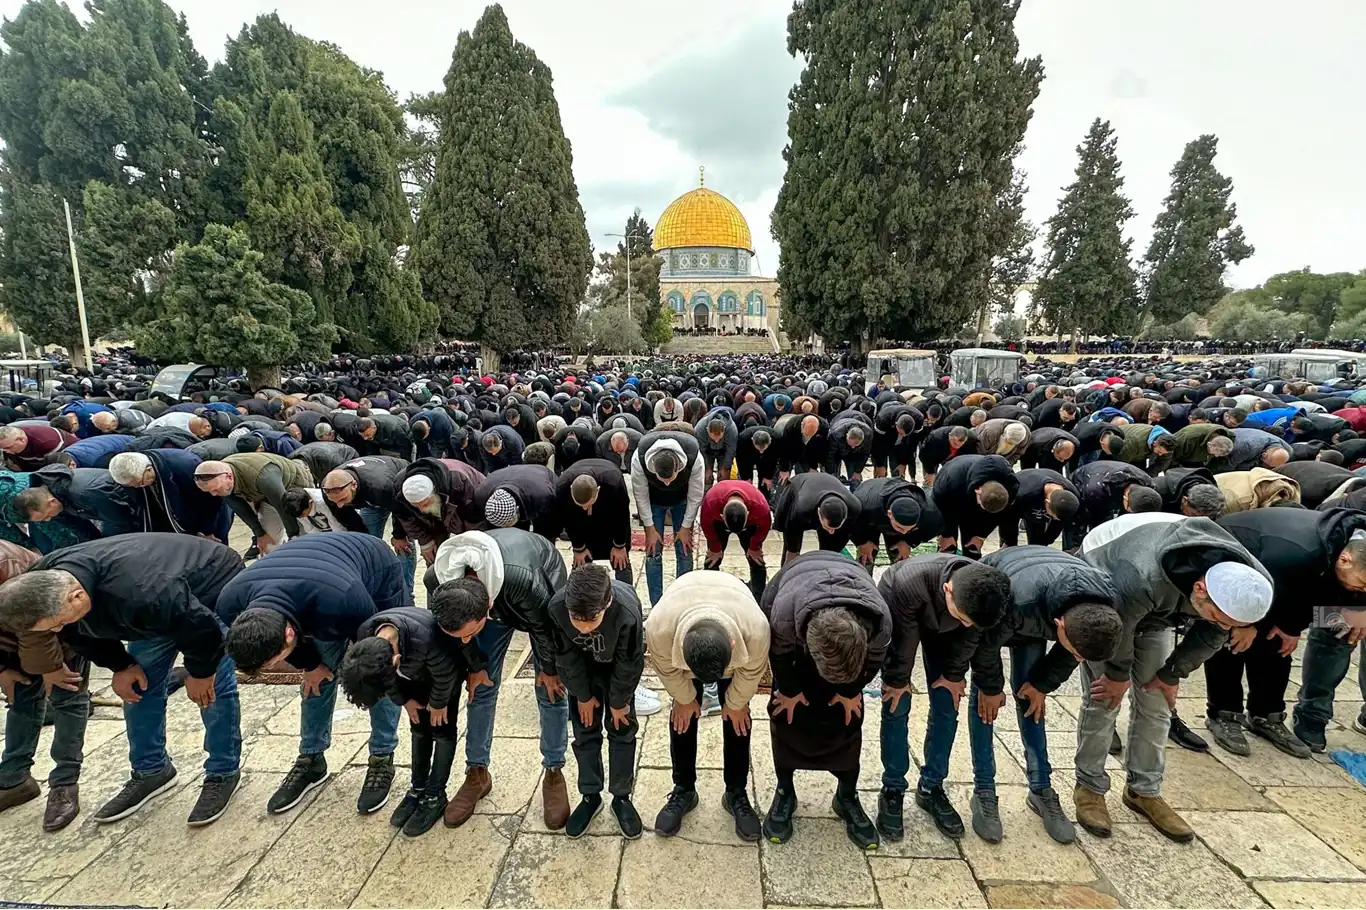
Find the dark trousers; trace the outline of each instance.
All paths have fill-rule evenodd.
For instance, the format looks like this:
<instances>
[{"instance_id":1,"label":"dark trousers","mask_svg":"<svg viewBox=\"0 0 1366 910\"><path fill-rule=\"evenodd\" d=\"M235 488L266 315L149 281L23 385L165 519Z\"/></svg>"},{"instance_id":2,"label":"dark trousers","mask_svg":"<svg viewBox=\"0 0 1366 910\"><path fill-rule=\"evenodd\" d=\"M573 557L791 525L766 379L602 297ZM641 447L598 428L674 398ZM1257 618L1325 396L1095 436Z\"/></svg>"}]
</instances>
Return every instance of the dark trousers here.
<instances>
[{"instance_id":1,"label":"dark trousers","mask_svg":"<svg viewBox=\"0 0 1366 910\"><path fill-rule=\"evenodd\" d=\"M588 538L587 547L591 561L601 562L610 565L611 553L614 545L609 537ZM628 562L625 568L612 570L616 579L627 584L633 584L633 575L628 555Z\"/></svg>"},{"instance_id":2,"label":"dark trousers","mask_svg":"<svg viewBox=\"0 0 1366 910\"><path fill-rule=\"evenodd\" d=\"M1019 524L1023 521L1027 540L1028 545L1051 546L1066 529L1061 522L1051 520L1045 516L1041 518L1033 511L1022 513L1013 509L1004 513L998 531L1001 548L1019 545ZM1071 545L1064 541L1064 550L1080 545L1080 535Z\"/></svg>"},{"instance_id":3,"label":"dark trousers","mask_svg":"<svg viewBox=\"0 0 1366 910\"><path fill-rule=\"evenodd\" d=\"M573 735L572 746L578 768L578 789L582 796L600 795L604 787L604 772L602 756L602 747L605 727L608 744L608 766L607 789L612 795L629 798L633 788L638 725L633 700L628 701L629 715L626 723L619 728L611 723L608 707L607 688L605 682L601 690L593 692L598 701L591 723L585 726L581 721L578 709L579 703L571 694L568 705Z\"/></svg>"},{"instance_id":4,"label":"dark trousers","mask_svg":"<svg viewBox=\"0 0 1366 910\"><path fill-rule=\"evenodd\" d=\"M846 521L845 525L833 534L828 533L818 522L815 529L820 550L840 552L849 541L850 533L850 522ZM788 529L783 532L784 553L796 553L800 554L805 534L805 529Z\"/></svg>"},{"instance_id":5,"label":"dark trousers","mask_svg":"<svg viewBox=\"0 0 1366 910\"><path fill-rule=\"evenodd\" d=\"M695 790L697 777L697 746L699 718L693 717L687 730L680 735L670 723L670 751L673 780L676 787L685 790ZM730 723L723 720L723 774L726 791L742 792L746 789L750 770L750 736L737 734ZM723 678L716 683L718 696L723 705L731 680ZM694 678L693 683L699 705L703 695L703 684Z\"/></svg>"},{"instance_id":6,"label":"dark trousers","mask_svg":"<svg viewBox=\"0 0 1366 910\"><path fill-rule=\"evenodd\" d=\"M1279 654L1279 639L1269 641L1260 627L1253 643L1246 651L1236 654L1226 648L1218 650L1204 665L1207 691L1207 711L1211 718L1221 711L1242 713L1244 709L1243 678L1246 670L1247 687L1246 710L1248 715L1263 718L1286 711L1285 695L1292 667L1292 657Z\"/></svg>"},{"instance_id":7,"label":"dark trousers","mask_svg":"<svg viewBox=\"0 0 1366 910\"><path fill-rule=\"evenodd\" d=\"M412 750L411 769L411 790L416 793L428 792L434 794L444 794L455 752L458 729L457 721L459 700L458 693L449 706L446 724L432 725L430 711L426 708L418 710L418 723L409 723ZM439 749L444 751L444 757L439 761L436 754Z\"/></svg>"},{"instance_id":8,"label":"dark trousers","mask_svg":"<svg viewBox=\"0 0 1366 910\"><path fill-rule=\"evenodd\" d=\"M750 576L749 587L756 600L761 599L767 583L767 567L762 564L757 564L746 556ZM753 535L753 529L747 528L737 534L738 538L743 550L747 555L750 549ZM716 532L723 556L732 533L719 523ZM707 566L707 568L720 569L719 560L716 566Z\"/></svg>"},{"instance_id":9,"label":"dark trousers","mask_svg":"<svg viewBox=\"0 0 1366 910\"><path fill-rule=\"evenodd\" d=\"M49 699L45 692L41 677L33 677L34 681L27 684L15 684L15 700L8 706L4 734L4 751L0 763L0 788L10 788L20 785L30 777ZM50 698L51 707L54 717L54 735L50 751L54 766L49 776L49 786L77 784L83 761L83 747L89 712L90 697L84 681L80 691L73 692L53 686ZM80 660L73 668L88 678L89 665Z\"/></svg>"}]
</instances>

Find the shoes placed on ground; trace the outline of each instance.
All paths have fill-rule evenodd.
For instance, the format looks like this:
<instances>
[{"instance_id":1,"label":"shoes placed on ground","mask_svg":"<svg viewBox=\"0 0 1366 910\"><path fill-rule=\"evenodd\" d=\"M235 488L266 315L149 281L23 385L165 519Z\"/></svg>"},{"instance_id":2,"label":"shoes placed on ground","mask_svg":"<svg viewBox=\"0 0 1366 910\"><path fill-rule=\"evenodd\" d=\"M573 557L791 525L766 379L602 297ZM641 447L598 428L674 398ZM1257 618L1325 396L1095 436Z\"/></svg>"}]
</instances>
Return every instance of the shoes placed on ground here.
<instances>
[{"instance_id":1,"label":"shoes placed on ground","mask_svg":"<svg viewBox=\"0 0 1366 910\"><path fill-rule=\"evenodd\" d=\"M1278 712L1262 717L1253 716L1249 718L1249 728L1253 734L1268 741L1281 751L1296 758L1307 759L1312 755L1310 747L1292 734L1285 724L1286 713Z\"/></svg>"},{"instance_id":2,"label":"shoes placed on ground","mask_svg":"<svg viewBox=\"0 0 1366 910\"><path fill-rule=\"evenodd\" d=\"M790 839L793 831L792 821L797 805L796 792L780 786L775 789L774 796L762 826L763 834L771 843L781 844Z\"/></svg>"},{"instance_id":3,"label":"shoes placed on ground","mask_svg":"<svg viewBox=\"0 0 1366 910\"><path fill-rule=\"evenodd\" d=\"M583 796L580 803L570 815L565 826L565 834L573 840L583 836L593 819L602 809L602 799L600 795Z\"/></svg>"},{"instance_id":4,"label":"shoes placed on ground","mask_svg":"<svg viewBox=\"0 0 1366 910\"><path fill-rule=\"evenodd\" d=\"M879 846L878 831L863 809L856 795L850 798L844 797L837 791L832 800L832 809L838 818L845 822L847 837L862 850L869 851L877 850Z\"/></svg>"},{"instance_id":5,"label":"shoes placed on ground","mask_svg":"<svg viewBox=\"0 0 1366 910\"><path fill-rule=\"evenodd\" d=\"M447 800L445 792L435 794L425 793L421 795L414 810L402 826L401 833L408 837L416 837L426 833L442 819Z\"/></svg>"},{"instance_id":6,"label":"shoes placed on ground","mask_svg":"<svg viewBox=\"0 0 1366 910\"><path fill-rule=\"evenodd\" d=\"M1206 753L1210 750L1208 743L1191 729L1177 714L1172 713L1168 734L1168 739L1179 746L1193 752Z\"/></svg>"},{"instance_id":7,"label":"shoes placed on ground","mask_svg":"<svg viewBox=\"0 0 1366 910\"><path fill-rule=\"evenodd\" d=\"M675 786L666 799L665 805L657 815L655 823L655 832L661 836L672 837L680 831L684 817L698 805L698 793L692 789L685 790Z\"/></svg>"},{"instance_id":8,"label":"shoes placed on ground","mask_svg":"<svg viewBox=\"0 0 1366 910\"><path fill-rule=\"evenodd\" d=\"M883 789L879 795L876 825L880 834L888 840L894 842L901 841L904 836L904 822L903 811L904 791Z\"/></svg>"},{"instance_id":9,"label":"shoes placed on ground","mask_svg":"<svg viewBox=\"0 0 1366 910\"><path fill-rule=\"evenodd\" d=\"M51 786L44 813L42 825L44 831L50 833L62 830L74 820L79 812L79 786L75 784Z\"/></svg>"},{"instance_id":10,"label":"shoes placed on ground","mask_svg":"<svg viewBox=\"0 0 1366 910\"><path fill-rule=\"evenodd\" d=\"M734 819L736 835L742 840L748 842L758 841L761 835L761 826L760 819L750 803L747 792L726 790L722 798L722 806Z\"/></svg>"},{"instance_id":11,"label":"shoes placed on ground","mask_svg":"<svg viewBox=\"0 0 1366 910\"><path fill-rule=\"evenodd\" d=\"M1112 833L1112 822L1104 796L1079 785L1074 788L1074 801L1078 824L1094 836L1108 838Z\"/></svg>"},{"instance_id":12,"label":"shoes placed on ground","mask_svg":"<svg viewBox=\"0 0 1366 910\"><path fill-rule=\"evenodd\" d=\"M940 832L951 838L957 839L962 837L965 829L961 817L951 804L942 786L931 789L918 786L915 798L917 805L929 814Z\"/></svg>"},{"instance_id":13,"label":"shoes placed on ground","mask_svg":"<svg viewBox=\"0 0 1366 910\"><path fill-rule=\"evenodd\" d=\"M174 789L177 773L173 765L168 764L165 768L155 774L131 777L119 792L95 813L94 820L102 824L121 820L135 813L153 799Z\"/></svg>"},{"instance_id":14,"label":"shoes placed on ground","mask_svg":"<svg viewBox=\"0 0 1366 910\"><path fill-rule=\"evenodd\" d=\"M389 822L391 826L402 829L416 809L421 797L421 792L409 789L391 815Z\"/></svg>"},{"instance_id":15,"label":"shoes placed on ground","mask_svg":"<svg viewBox=\"0 0 1366 910\"><path fill-rule=\"evenodd\" d=\"M708 684L704 689L702 697L700 700L700 713L702 717L708 717L717 715L721 713L722 707L715 684Z\"/></svg>"},{"instance_id":16,"label":"shoes placed on ground","mask_svg":"<svg viewBox=\"0 0 1366 910\"><path fill-rule=\"evenodd\" d=\"M203 827L217 820L226 810L230 801L238 786L241 776L240 771L227 775L205 775L199 796L188 818L188 825L192 827Z\"/></svg>"},{"instance_id":17,"label":"shoes placed on ground","mask_svg":"<svg viewBox=\"0 0 1366 910\"><path fill-rule=\"evenodd\" d=\"M1352 729L1359 734L1366 735L1366 712L1361 713L1360 712L1353 722Z\"/></svg>"},{"instance_id":18,"label":"shoes placed on ground","mask_svg":"<svg viewBox=\"0 0 1366 910\"><path fill-rule=\"evenodd\" d=\"M641 717L653 715L661 710L662 704L658 695L647 687L641 685L636 688L634 695L634 703L636 716Z\"/></svg>"},{"instance_id":19,"label":"shoes placed on ground","mask_svg":"<svg viewBox=\"0 0 1366 910\"><path fill-rule=\"evenodd\" d=\"M387 804L395 776L395 772L392 753L385 755L373 755L369 757L366 776L357 803L357 809L360 814L368 815L378 811Z\"/></svg>"},{"instance_id":20,"label":"shoes placed on ground","mask_svg":"<svg viewBox=\"0 0 1366 910\"><path fill-rule=\"evenodd\" d=\"M999 811L998 797L994 790L976 789L970 802L972 825L974 832L985 841L989 843L1000 843L1004 837L1004 831Z\"/></svg>"},{"instance_id":21,"label":"shoes placed on ground","mask_svg":"<svg viewBox=\"0 0 1366 910\"><path fill-rule=\"evenodd\" d=\"M1294 724L1294 736L1308 746L1313 753L1322 753L1326 751L1327 744L1324 733L1321 729L1317 731L1311 731L1305 727L1303 723L1297 720Z\"/></svg>"},{"instance_id":22,"label":"shoes placed on ground","mask_svg":"<svg viewBox=\"0 0 1366 910\"><path fill-rule=\"evenodd\" d=\"M1121 756L1123 752L1123 744L1116 729L1112 733L1111 742L1108 750L1110 755L1115 756Z\"/></svg>"},{"instance_id":23,"label":"shoes placed on ground","mask_svg":"<svg viewBox=\"0 0 1366 910\"><path fill-rule=\"evenodd\" d=\"M623 836L633 840L641 836L643 829L643 822L629 797L615 796L612 801L611 808Z\"/></svg>"},{"instance_id":24,"label":"shoes placed on ground","mask_svg":"<svg viewBox=\"0 0 1366 910\"><path fill-rule=\"evenodd\" d=\"M1126 786L1122 796L1123 805L1142 815L1162 834L1175 842L1185 843L1194 839L1194 832L1181 816L1160 797L1146 797L1135 794Z\"/></svg>"},{"instance_id":25,"label":"shoes placed on ground","mask_svg":"<svg viewBox=\"0 0 1366 910\"><path fill-rule=\"evenodd\" d=\"M556 831L562 829L568 820L570 809L567 788L562 769L545 769L542 783L543 819L548 830Z\"/></svg>"},{"instance_id":26,"label":"shoes placed on ground","mask_svg":"<svg viewBox=\"0 0 1366 910\"><path fill-rule=\"evenodd\" d=\"M1246 756L1251 755L1251 748L1244 734L1245 715L1227 711L1218 711L1215 717L1206 717L1206 725L1218 746L1235 755Z\"/></svg>"},{"instance_id":27,"label":"shoes placed on ground","mask_svg":"<svg viewBox=\"0 0 1366 910\"><path fill-rule=\"evenodd\" d=\"M1052 839L1061 844L1069 844L1074 842L1076 837L1075 827L1063 812L1058 795L1054 789L1050 787L1038 792L1029 792L1025 803L1033 811L1040 816L1046 831Z\"/></svg>"},{"instance_id":28,"label":"shoes placed on ground","mask_svg":"<svg viewBox=\"0 0 1366 910\"><path fill-rule=\"evenodd\" d=\"M492 779L487 767L469 766L464 781L447 804L443 814L445 827L458 827L466 822L471 817L478 802L490 793L492 788Z\"/></svg>"},{"instance_id":29,"label":"shoes placed on ground","mask_svg":"<svg viewBox=\"0 0 1366 910\"><path fill-rule=\"evenodd\" d=\"M30 775L21 783L12 787L0 789L0 812L25 803L37 798L41 792L40 784Z\"/></svg>"},{"instance_id":30,"label":"shoes placed on ground","mask_svg":"<svg viewBox=\"0 0 1366 910\"><path fill-rule=\"evenodd\" d=\"M243 553L242 557L243 561L250 561L259 558L261 554L258 545L253 544Z\"/></svg>"},{"instance_id":31,"label":"shoes placed on ground","mask_svg":"<svg viewBox=\"0 0 1366 910\"><path fill-rule=\"evenodd\" d=\"M279 814L290 810L297 806L308 792L320 786L326 781L328 773L324 754L319 753L314 755L299 755L294 764L267 804L267 811L272 814Z\"/></svg>"}]
</instances>

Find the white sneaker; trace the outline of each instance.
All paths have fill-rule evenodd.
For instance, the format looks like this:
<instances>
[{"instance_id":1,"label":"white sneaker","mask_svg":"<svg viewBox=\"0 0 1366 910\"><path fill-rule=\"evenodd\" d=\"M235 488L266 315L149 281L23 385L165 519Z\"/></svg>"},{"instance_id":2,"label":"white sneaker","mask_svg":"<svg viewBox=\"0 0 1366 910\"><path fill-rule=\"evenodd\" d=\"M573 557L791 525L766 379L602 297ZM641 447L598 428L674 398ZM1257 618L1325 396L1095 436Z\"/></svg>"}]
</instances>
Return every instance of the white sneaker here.
<instances>
[{"instance_id":1,"label":"white sneaker","mask_svg":"<svg viewBox=\"0 0 1366 910\"><path fill-rule=\"evenodd\" d=\"M662 704L658 695L645 686L638 686L634 695L635 712L638 717L653 715L661 710Z\"/></svg>"},{"instance_id":2,"label":"white sneaker","mask_svg":"<svg viewBox=\"0 0 1366 910\"><path fill-rule=\"evenodd\" d=\"M702 717L710 717L721 713L722 707L720 703L716 684L712 683L704 686L703 695L700 704L700 712Z\"/></svg>"}]
</instances>

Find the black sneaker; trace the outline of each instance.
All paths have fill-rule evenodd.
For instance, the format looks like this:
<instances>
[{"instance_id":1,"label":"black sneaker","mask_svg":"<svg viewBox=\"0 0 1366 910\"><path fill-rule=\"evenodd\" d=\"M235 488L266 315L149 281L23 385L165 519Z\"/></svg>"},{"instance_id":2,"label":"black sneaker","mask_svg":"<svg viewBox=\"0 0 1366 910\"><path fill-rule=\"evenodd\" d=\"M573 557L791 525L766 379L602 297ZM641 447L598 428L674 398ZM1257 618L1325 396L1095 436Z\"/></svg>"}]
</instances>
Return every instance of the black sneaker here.
<instances>
[{"instance_id":1,"label":"black sneaker","mask_svg":"<svg viewBox=\"0 0 1366 910\"><path fill-rule=\"evenodd\" d=\"M426 833L442 819L447 800L445 792L438 794L424 794L417 800L414 810L405 821L402 827L402 834L407 837L416 837Z\"/></svg>"},{"instance_id":2,"label":"black sneaker","mask_svg":"<svg viewBox=\"0 0 1366 910\"><path fill-rule=\"evenodd\" d=\"M862 850L873 851L879 849L878 831L863 809L856 795L852 798L846 799L837 792L832 800L832 809L839 818L845 822L847 835L852 842Z\"/></svg>"},{"instance_id":3,"label":"black sneaker","mask_svg":"<svg viewBox=\"0 0 1366 910\"><path fill-rule=\"evenodd\" d=\"M1220 747L1234 755L1247 756L1251 755L1251 748L1244 734L1245 718L1243 714L1227 711L1218 711L1215 716L1206 718L1206 726L1210 731L1214 740Z\"/></svg>"},{"instance_id":4,"label":"black sneaker","mask_svg":"<svg viewBox=\"0 0 1366 910\"><path fill-rule=\"evenodd\" d=\"M961 838L964 833L963 821L949 800L942 786L931 789L918 787L916 793L916 803L931 816L937 828L948 837L955 839Z\"/></svg>"},{"instance_id":5,"label":"black sneaker","mask_svg":"<svg viewBox=\"0 0 1366 910\"><path fill-rule=\"evenodd\" d=\"M205 776L200 794L188 818L188 825L192 827L202 827L214 822L226 811L228 804L240 781L240 771L229 775Z\"/></svg>"},{"instance_id":6,"label":"black sneaker","mask_svg":"<svg viewBox=\"0 0 1366 910\"><path fill-rule=\"evenodd\" d=\"M1209 745L1202 737L1195 732L1174 712L1171 716L1168 734L1169 740L1182 748L1199 753L1208 753Z\"/></svg>"},{"instance_id":7,"label":"black sneaker","mask_svg":"<svg viewBox=\"0 0 1366 910\"><path fill-rule=\"evenodd\" d=\"M792 836L793 828L792 821L797 805L797 798L794 791L779 786L775 790L774 796L762 826L763 835L773 844L784 844Z\"/></svg>"},{"instance_id":8,"label":"black sneaker","mask_svg":"<svg viewBox=\"0 0 1366 910\"><path fill-rule=\"evenodd\" d=\"M260 551L258 546L254 543L243 553L242 558L244 562L254 560L260 557Z\"/></svg>"},{"instance_id":9,"label":"black sneaker","mask_svg":"<svg viewBox=\"0 0 1366 910\"><path fill-rule=\"evenodd\" d=\"M600 795L595 794L582 797L581 802L570 815L564 829L567 836L572 839L577 839L585 833L592 821L602 809L602 799Z\"/></svg>"},{"instance_id":10,"label":"black sneaker","mask_svg":"<svg viewBox=\"0 0 1366 910\"><path fill-rule=\"evenodd\" d=\"M1326 751L1327 742L1323 730L1312 731L1305 727L1302 722L1296 721L1294 725L1294 736L1308 746L1313 753L1322 753Z\"/></svg>"},{"instance_id":11,"label":"black sneaker","mask_svg":"<svg viewBox=\"0 0 1366 910\"><path fill-rule=\"evenodd\" d=\"M148 776L132 776L125 784L120 792L102 806L94 815L94 820L98 823L109 823L121 820L135 813L155 797L166 793L173 789L177 773L173 765L168 764L162 771Z\"/></svg>"},{"instance_id":12,"label":"black sneaker","mask_svg":"<svg viewBox=\"0 0 1366 910\"><path fill-rule=\"evenodd\" d=\"M1285 712L1278 712L1262 717L1249 717L1249 728L1252 733L1268 741L1281 751L1296 758L1309 759L1311 752L1310 747L1289 731L1285 725Z\"/></svg>"},{"instance_id":13,"label":"black sneaker","mask_svg":"<svg viewBox=\"0 0 1366 910\"><path fill-rule=\"evenodd\" d=\"M695 790L684 790L675 786L667 798L665 806L658 813L655 823L655 833L668 837L676 835L679 831L684 817L698 805L698 796Z\"/></svg>"},{"instance_id":14,"label":"black sneaker","mask_svg":"<svg viewBox=\"0 0 1366 910\"><path fill-rule=\"evenodd\" d=\"M736 835L746 842L757 842L761 835L761 824L758 816L750 804L747 793L740 791L727 790L723 795L722 806L734 818Z\"/></svg>"},{"instance_id":15,"label":"black sneaker","mask_svg":"<svg viewBox=\"0 0 1366 910\"><path fill-rule=\"evenodd\" d=\"M883 837L890 841L896 842L902 840L904 836L904 826L903 811L904 791L899 791L883 789L879 795L876 825L878 830Z\"/></svg>"},{"instance_id":16,"label":"black sneaker","mask_svg":"<svg viewBox=\"0 0 1366 910\"><path fill-rule=\"evenodd\" d=\"M1123 752L1123 744L1116 729L1112 733L1111 741L1108 752L1112 756L1121 756Z\"/></svg>"},{"instance_id":17,"label":"black sneaker","mask_svg":"<svg viewBox=\"0 0 1366 910\"><path fill-rule=\"evenodd\" d=\"M370 755L367 772L357 803L357 809L359 813L368 815L378 811L387 804L395 773L392 754L385 755Z\"/></svg>"},{"instance_id":18,"label":"black sneaker","mask_svg":"<svg viewBox=\"0 0 1366 910\"><path fill-rule=\"evenodd\" d=\"M326 781L328 773L324 755L320 753L313 755L300 755L280 785L267 803L267 811L271 814L281 814L297 806L308 792L320 786Z\"/></svg>"},{"instance_id":19,"label":"black sneaker","mask_svg":"<svg viewBox=\"0 0 1366 910\"><path fill-rule=\"evenodd\" d=\"M629 797L615 796L612 802L611 807L623 836L633 840L639 838L643 830L643 825L638 813Z\"/></svg>"},{"instance_id":20,"label":"black sneaker","mask_svg":"<svg viewBox=\"0 0 1366 910\"><path fill-rule=\"evenodd\" d=\"M390 825L397 828L403 828L418 806L421 794L409 789L391 815Z\"/></svg>"}]
</instances>

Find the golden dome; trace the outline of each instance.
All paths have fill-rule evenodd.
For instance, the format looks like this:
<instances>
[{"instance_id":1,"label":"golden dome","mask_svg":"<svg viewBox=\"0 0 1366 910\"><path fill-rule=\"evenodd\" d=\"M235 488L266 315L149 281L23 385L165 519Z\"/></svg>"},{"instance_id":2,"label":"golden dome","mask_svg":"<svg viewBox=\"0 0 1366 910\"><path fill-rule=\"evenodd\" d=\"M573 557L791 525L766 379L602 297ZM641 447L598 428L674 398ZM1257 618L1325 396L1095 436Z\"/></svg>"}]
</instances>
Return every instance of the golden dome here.
<instances>
[{"instance_id":1,"label":"golden dome","mask_svg":"<svg viewBox=\"0 0 1366 910\"><path fill-rule=\"evenodd\" d=\"M677 198L661 213L654 230L654 249L661 250L684 247L717 247L753 251L750 229L745 218L734 204L723 196L702 186Z\"/></svg>"}]
</instances>

